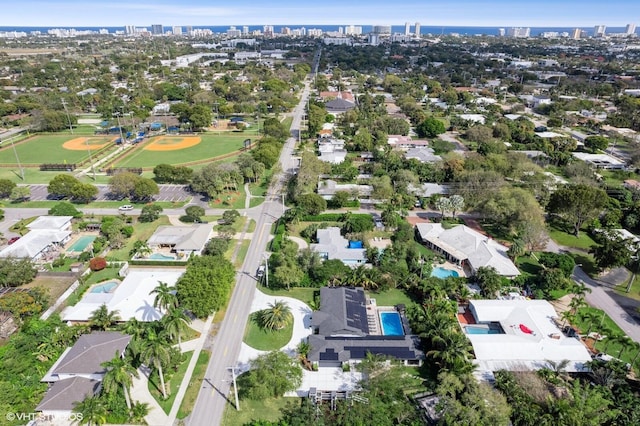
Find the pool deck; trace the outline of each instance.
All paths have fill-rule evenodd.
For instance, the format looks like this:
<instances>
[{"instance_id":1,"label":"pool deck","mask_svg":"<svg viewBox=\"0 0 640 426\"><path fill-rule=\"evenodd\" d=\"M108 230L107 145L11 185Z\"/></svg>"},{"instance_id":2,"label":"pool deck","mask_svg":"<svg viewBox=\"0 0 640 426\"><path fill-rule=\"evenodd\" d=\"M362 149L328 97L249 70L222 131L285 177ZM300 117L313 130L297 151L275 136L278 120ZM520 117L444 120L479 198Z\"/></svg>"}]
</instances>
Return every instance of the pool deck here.
<instances>
[{"instance_id":1,"label":"pool deck","mask_svg":"<svg viewBox=\"0 0 640 426\"><path fill-rule=\"evenodd\" d=\"M81 253L90 246L93 242L99 235L95 233L91 233L81 232L72 240L68 243L68 247L64 249L66 253ZM88 237L92 237L93 239L91 242L87 243L83 249L79 250L74 248L75 244L79 242L82 239Z\"/></svg>"},{"instance_id":2,"label":"pool deck","mask_svg":"<svg viewBox=\"0 0 640 426\"><path fill-rule=\"evenodd\" d=\"M442 268L456 271L460 277L466 278L467 274L461 266L452 263L448 261L443 262L445 263L438 263L433 265L433 268Z\"/></svg>"}]
</instances>

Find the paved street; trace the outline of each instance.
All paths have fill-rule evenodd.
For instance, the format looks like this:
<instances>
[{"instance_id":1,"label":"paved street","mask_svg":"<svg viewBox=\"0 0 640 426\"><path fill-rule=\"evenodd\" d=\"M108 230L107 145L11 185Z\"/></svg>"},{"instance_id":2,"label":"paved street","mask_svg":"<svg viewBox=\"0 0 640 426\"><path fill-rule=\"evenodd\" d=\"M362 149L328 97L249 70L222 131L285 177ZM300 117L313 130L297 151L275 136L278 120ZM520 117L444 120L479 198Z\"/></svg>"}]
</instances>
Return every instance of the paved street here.
<instances>
[{"instance_id":1,"label":"paved street","mask_svg":"<svg viewBox=\"0 0 640 426\"><path fill-rule=\"evenodd\" d=\"M223 321L213 343L211 361L207 369L204 380L193 411L186 423L193 426L220 424L226 405L230 399L231 383L231 373L229 368L236 365L256 286L255 272L263 259L272 223L284 212L280 194L288 174L295 170L295 162L291 157L297 138L291 137L286 142L280 157L282 171L269 191L269 195L260 208L255 232ZM309 91L309 87L307 83L299 104L294 112L291 132L297 136Z\"/></svg>"}]
</instances>

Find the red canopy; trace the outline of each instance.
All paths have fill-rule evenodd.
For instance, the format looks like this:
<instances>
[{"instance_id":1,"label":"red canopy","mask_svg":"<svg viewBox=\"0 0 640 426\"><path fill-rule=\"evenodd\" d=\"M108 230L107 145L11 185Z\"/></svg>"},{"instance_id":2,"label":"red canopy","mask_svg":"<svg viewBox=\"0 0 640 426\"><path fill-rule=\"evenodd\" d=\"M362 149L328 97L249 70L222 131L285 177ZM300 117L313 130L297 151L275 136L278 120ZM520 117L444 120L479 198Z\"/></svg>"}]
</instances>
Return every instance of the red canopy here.
<instances>
[{"instance_id":1,"label":"red canopy","mask_svg":"<svg viewBox=\"0 0 640 426\"><path fill-rule=\"evenodd\" d=\"M522 324L520 324L519 327L522 332L528 334L533 334L533 330L529 329L526 325Z\"/></svg>"}]
</instances>

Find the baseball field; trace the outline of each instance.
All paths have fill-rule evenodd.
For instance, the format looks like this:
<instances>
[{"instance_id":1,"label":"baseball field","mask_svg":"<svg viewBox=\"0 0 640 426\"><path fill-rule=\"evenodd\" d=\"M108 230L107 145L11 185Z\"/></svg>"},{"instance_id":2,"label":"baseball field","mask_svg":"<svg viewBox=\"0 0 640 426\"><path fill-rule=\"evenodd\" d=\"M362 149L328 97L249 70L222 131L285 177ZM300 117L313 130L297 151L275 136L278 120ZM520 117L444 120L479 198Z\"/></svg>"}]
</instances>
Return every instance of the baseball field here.
<instances>
[{"instance_id":1,"label":"baseball field","mask_svg":"<svg viewBox=\"0 0 640 426\"><path fill-rule=\"evenodd\" d=\"M13 167L19 162L24 166L32 166L44 163L77 163L86 160L89 156L89 151L94 153L112 144L115 138L111 136L77 136L60 134L58 135L36 135L21 141L15 144L5 143L0 147L0 166Z\"/></svg>"}]
</instances>

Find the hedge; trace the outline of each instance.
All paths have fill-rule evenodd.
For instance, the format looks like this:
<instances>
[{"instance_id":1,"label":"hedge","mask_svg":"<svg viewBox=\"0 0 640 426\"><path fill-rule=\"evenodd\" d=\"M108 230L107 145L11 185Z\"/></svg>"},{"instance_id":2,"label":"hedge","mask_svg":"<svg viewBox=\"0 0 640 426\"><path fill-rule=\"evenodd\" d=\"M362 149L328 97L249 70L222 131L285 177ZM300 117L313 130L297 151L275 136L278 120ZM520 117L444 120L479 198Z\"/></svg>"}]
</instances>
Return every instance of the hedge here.
<instances>
[{"instance_id":1,"label":"hedge","mask_svg":"<svg viewBox=\"0 0 640 426\"><path fill-rule=\"evenodd\" d=\"M345 216L345 213L324 213L326 214L314 215L306 215L301 218L301 221L312 222L342 222ZM357 217L361 216L371 218L373 217L369 214L363 213L352 213L351 216L353 217Z\"/></svg>"},{"instance_id":2,"label":"hedge","mask_svg":"<svg viewBox=\"0 0 640 426\"><path fill-rule=\"evenodd\" d=\"M179 261L174 261L152 260L130 260L128 265L147 266L185 266L189 260Z\"/></svg>"}]
</instances>

